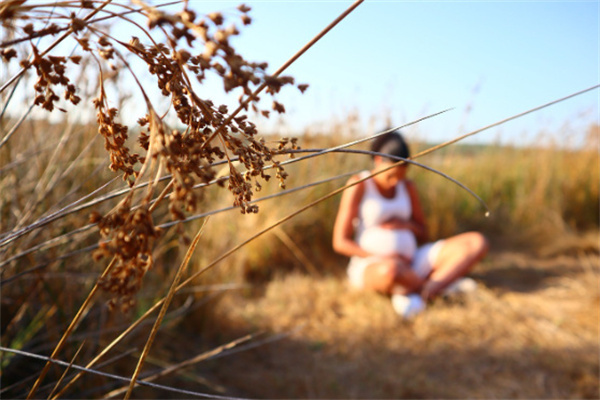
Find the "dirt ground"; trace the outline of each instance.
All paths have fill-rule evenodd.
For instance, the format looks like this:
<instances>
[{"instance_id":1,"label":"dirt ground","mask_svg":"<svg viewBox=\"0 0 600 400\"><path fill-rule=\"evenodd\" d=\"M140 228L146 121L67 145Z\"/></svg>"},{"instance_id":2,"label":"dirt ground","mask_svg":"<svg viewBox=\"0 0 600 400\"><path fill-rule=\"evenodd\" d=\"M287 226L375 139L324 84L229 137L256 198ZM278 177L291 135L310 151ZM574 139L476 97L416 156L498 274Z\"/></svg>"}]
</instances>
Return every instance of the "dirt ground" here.
<instances>
[{"instance_id":1,"label":"dirt ground","mask_svg":"<svg viewBox=\"0 0 600 400\"><path fill-rule=\"evenodd\" d=\"M491 254L471 275L478 283L478 289L473 293L437 300L422 314L410 321L402 321L395 315L387 298L376 294L352 291L341 277L314 277L301 274L289 274L268 284L260 297L239 292L223 297L213 310L213 340L222 343L250 333L262 333L254 340L265 343L250 350L241 351L198 365L195 372L211 381L219 394L256 398L532 398L540 399L575 398L599 398L599 316L600 304L599 285L600 257L595 253L533 255L521 252L500 251Z\"/></svg>"}]
</instances>

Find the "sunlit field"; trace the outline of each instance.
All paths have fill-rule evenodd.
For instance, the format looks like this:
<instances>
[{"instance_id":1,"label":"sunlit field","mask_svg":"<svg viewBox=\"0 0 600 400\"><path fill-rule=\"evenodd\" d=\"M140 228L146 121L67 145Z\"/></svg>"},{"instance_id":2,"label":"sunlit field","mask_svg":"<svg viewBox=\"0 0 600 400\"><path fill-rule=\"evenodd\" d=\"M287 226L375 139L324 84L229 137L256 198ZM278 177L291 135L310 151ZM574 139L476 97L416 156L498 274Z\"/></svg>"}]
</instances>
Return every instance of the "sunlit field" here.
<instances>
[{"instance_id":1,"label":"sunlit field","mask_svg":"<svg viewBox=\"0 0 600 400\"><path fill-rule=\"evenodd\" d=\"M593 146L577 151L546 147L537 149L493 146L456 146L417 160L449 175L477 193L491 210L488 218L479 201L450 181L412 165L410 172L420 188L433 239L466 230L479 229L491 240L491 253L472 274L480 288L469 296L435 301L426 313L407 323L397 318L386 297L352 291L345 285L345 258L334 254L330 246L331 231L339 197L335 196L311 208L261 236L212 267L177 294L151 354L149 372L178 365L195 355L249 335L257 335L237 346L247 351L221 350L217 359L197 361L162 378L158 382L211 393L252 397L525 397L529 398L594 397L598 387L598 155ZM65 348L66 360L74 356L81 345L80 360L89 359L164 295L194 231L203 226L203 233L186 275L202 270L225 252L299 208L343 185L347 176L295 191L305 185L369 167L370 158L364 155L330 154L287 167L290 176L285 191L273 183L264 187L257 198L285 194L259 202L259 214L243 215L235 208L167 228L154 253L155 264L145 278L133 308L126 313L106 308L107 295L99 295ZM46 224L3 247L2 322L3 346L47 355L97 280L102 268L92 257L98 237L98 228L89 225L90 208L81 208ZM71 201L100 188L91 198L98 200L97 209L110 208L115 200L100 201L124 186L120 181L110 183L100 145L94 145L94 127L50 125L31 120L2 151L2 231L41 220ZM3 391L9 397L23 395L44 363L5 353L3 357ZM111 362L102 370L127 376L144 344L149 324L143 324L106 356ZM103 397L122 384L108 378L86 374L69 390L77 397ZM205 188L199 212L231 208L231 199L218 187ZM308 149L330 147L343 138L337 134L300 137ZM162 390L141 388L138 396L163 398L170 395ZM592 146L598 138L597 126L584 133ZM52 379L59 379L61 370L51 370ZM414 143L415 151L428 145Z\"/></svg>"},{"instance_id":2,"label":"sunlit field","mask_svg":"<svg viewBox=\"0 0 600 400\"><path fill-rule=\"evenodd\" d=\"M565 132L583 146L567 148L540 134L539 146L456 143L414 159L430 169L410 165L409 175L418 185L432 240L470 230L480 231L490 240L490 253L470 274L479 287L472 293L434 300L423 313L406 322L395 314L387 297L350 289L346 282L347 259L334 253L330 243L341 189L352 174L371 167L369 154L333 151L308 158L311 154L377 133L364 131L349 137L343 125L327 131L298 132L295 139L259 132L244 111L249 108L256 117L284 111L276 99L267 111L249 95L264 89L274 98L281 87L307 88L289 77L268 75L261 65L246 63L225 40L235 30L222 28L221 14L209 14L204 25L193 24L195 16L184 12L167 17L148 7L137 11L151 24L162 27L169 46L118 42L92 22L78 18L57 20L76 33L88 29L94 49L81 50L88 61L74 53L55 59L38 52L21 76L15 59L27 56L16 41L17 53L2 51L2 63L19 78L1 87L0 148L1 398L200 398L205 397L288 398L599 398L600 157L600 126ZM147 97L147 112L131 127L122 126L110 95L119 78L106 75L109 70L127 71L130 66L114 54L127 51L143 60L171 107L163 116ZM190 75L201 81L203 72L212 72L247 96L237 112L193 95ZM15 2L0 6L0 19L6 25L36 10ZM28 40L49 35L54 40L67 40L60 27L34 31L25 24L17 33ZM177 44L201 31L208 51L194 57ZM437 145L407 135L414 155ZM73 117L84 100L96 118L84 123ZM24 107L10 92L13 84L26 86ZM84 61L106 68L84 73L75 66ZM26 108L33 103L54 113L30 115ZM241 6L237 18L246 25L248 10ZM66 64L80 75L63 75ZM368 141L349 148L367 151ZM77 36L77 47L85 48L86 40ZM2 44L19 38L2 36Z\"/></svg>"}]
</instances>

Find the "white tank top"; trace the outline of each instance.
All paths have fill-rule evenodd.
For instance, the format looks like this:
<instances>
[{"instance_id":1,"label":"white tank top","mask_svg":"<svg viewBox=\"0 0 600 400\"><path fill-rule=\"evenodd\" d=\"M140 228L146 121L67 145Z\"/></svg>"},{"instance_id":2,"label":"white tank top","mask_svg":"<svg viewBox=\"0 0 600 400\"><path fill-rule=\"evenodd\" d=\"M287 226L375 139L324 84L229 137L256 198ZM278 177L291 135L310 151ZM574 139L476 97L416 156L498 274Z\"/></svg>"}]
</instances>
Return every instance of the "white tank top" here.
<instances>
[{"instance_id":1,"label":"white tank top","mask_svg":"<svg viewBox=\"0 0 600 400\"><path fill-rule=\"evenodd\" d=\"M392 218L408 220L412 217L412 206L410 197L404 181L400 181L395 189L395 197L387 198L380 193L373 179L364 181L364 192L358 211L358 225L356 231L356 241L363 248L371 253L384 256L398 254L412 259L417 247L417 242L412 231L404 229L392 230L379 227L382 223ZM362 178L368 175L369 171L365 171L358 175Z\"/></svg>"}]
</instances>

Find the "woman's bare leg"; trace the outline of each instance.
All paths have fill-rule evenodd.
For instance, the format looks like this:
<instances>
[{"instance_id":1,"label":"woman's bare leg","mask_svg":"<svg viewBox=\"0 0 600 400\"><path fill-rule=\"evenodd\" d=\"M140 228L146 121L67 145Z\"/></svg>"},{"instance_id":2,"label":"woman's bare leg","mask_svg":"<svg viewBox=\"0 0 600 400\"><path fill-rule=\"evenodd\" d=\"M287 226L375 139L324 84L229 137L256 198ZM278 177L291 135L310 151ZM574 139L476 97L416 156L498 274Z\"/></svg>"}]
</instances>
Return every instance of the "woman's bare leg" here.
<instances>
[{"instance_id":1,"label":"woman's bare leg","mask_svg":"<svg viewBox=\"0 0 600 400\"><path fill-rule=\"evenodd\" d=\"M423 297L427 299L436 296L452 282L468 273L486 254L489 246L487 241L483 235L477 232L468 232L451 237L445 240L443 245L438 254L432 271L423 287Z\"/></svg>"},{"instance_id":2,"label":"woman's bare leg","mask_svg":"<svg viewBox=\"0 0 600 400\"><path fill-rule=\"evenodd\" d=\"M365 289L372 290L387 294L397 293L404 294L414 293L421 290L424 280L414 273L409 263L395 258L389 258L370 265L365 269L364 276L364 285Z\"/></svg>"}]
</instances>

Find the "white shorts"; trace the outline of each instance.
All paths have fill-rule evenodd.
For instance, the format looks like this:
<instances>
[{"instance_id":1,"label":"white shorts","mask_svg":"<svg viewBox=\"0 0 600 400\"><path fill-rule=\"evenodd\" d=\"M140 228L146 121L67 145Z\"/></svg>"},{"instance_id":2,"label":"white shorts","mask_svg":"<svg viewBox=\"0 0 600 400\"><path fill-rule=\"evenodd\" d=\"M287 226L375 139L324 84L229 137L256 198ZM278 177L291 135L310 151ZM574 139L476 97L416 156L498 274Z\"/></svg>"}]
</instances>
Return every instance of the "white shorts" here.
<instances>
[{"instance_id":1,"label":"white shorts","mask_svg":"<svg viewBox=\"0 0 600 400\"><path fill-rule=\"evenodd\" d=\"M444 242L444 240L438 240L438 241L426 244L416 249L411 268L419 277L424 278L428 276L433 269L433 265ZM350 283L353 287L361 289L364 287L364 275L366 268L370 265L375 263L383 258L383 257L378 256L364 257L351 257L347 271Z\"/></svg>"}]
</instances>

